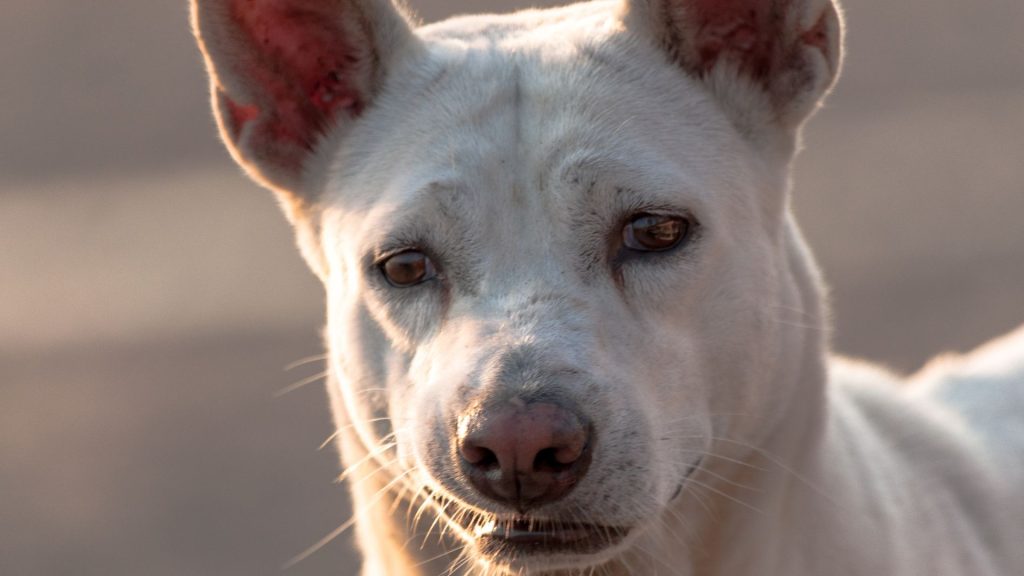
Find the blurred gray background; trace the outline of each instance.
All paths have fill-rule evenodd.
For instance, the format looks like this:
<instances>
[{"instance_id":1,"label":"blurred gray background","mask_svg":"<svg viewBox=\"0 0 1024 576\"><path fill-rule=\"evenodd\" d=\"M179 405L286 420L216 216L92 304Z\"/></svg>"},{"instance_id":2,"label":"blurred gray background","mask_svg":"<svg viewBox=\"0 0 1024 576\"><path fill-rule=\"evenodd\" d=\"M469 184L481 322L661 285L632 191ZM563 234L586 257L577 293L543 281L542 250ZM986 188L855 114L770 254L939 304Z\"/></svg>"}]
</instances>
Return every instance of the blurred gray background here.
<instances>
[{"instance_id":1,"label":"blurred gray background","mask_svg":"<svg viewBox=\"0 0 1024 576\"><path fill-rule=\"evenodd\" d=\"M344 537L287 572L280 565L348 518L345 492L331 481L338 470L333 449L316 450L332 430L323 392L317 383L277 399L275 392L321 370L316 362L285 372L286 364L320 352L321 290L298 256L271 196L243 179L219 144L207 107L207 84L187 26L185 0L5 0L0 20L0 575L352 575L355 564L350 542ZM838 91L809 128L806 150L797 164L796 207L833 289L837 349L910 372L934 351L967 349L1024 321L1024 7L1020 0L850 0L846 5L849 33L847 67ZM512 10L526 2L411 0L428 22L459 11Z\"/></svg>"}]
</instances>

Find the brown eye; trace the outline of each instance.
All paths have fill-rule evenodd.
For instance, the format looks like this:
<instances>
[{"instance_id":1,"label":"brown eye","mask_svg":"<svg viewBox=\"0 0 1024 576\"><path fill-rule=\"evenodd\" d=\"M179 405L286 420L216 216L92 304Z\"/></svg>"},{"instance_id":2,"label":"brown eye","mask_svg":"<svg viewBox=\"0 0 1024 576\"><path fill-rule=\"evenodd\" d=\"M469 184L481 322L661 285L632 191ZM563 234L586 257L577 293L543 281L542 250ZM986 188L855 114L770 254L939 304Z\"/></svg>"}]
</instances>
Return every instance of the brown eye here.
<instances>
[{"instance_id":1,"label":"brown eye","mask_svg":"<svg viewBox=\"0 0 1024 576\"><path fill-rule=\"evenodd\" d=\"M623 242L626 247L632 250L644 252L656 252L668 250L677 246L687 237L690 227L690 220L680 216L655 215L643 214L632 219L623 229Z\"/></svg>"},{"instance_id":2,"label":"brown eye","mask_svg":"<svg viewBox=\"0 0 1024 576\"><path fill-rule=\"evenodd\" d=\"M414 250L409 250L391 256L381 263L380 268L388 282L395 287L410 287L436 277L436 273L433 263L424 253Z\"/></svg>"}]
</instances>

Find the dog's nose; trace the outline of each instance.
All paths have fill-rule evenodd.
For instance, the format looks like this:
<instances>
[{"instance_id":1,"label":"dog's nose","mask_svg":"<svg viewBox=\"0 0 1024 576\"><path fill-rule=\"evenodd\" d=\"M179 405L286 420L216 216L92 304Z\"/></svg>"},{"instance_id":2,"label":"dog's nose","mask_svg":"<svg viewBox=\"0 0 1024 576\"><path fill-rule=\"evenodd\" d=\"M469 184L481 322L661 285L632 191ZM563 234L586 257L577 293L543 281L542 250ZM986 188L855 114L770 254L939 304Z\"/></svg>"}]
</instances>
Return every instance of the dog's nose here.
<instances>
[{"instance_id":1,"label":"dog's nose","mask_svg":"<svg viewBox=\"0 0 1024 576\"><path fill-rule=\"evenodd\" d=\"M564 497L580 480L589 466L592 451L590 427L573 411L554 403L537 403L509 402L499 407L473 410L459 419L457 442L463 470L472 484L481 494L496 501L513 506L520 512Z\"/></svg>"}]
</instances>

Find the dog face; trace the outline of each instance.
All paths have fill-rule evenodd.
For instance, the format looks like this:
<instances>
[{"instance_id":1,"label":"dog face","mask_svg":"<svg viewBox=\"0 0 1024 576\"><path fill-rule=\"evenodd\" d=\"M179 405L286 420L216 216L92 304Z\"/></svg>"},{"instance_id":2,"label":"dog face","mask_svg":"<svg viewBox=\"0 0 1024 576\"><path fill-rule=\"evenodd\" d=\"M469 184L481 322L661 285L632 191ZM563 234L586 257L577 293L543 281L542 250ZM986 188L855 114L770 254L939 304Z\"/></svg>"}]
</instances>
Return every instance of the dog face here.
<instances>
[{"instance_id":1,"label":"dog face","mask_svg":"<svg viewBox=\"0 0 1024 576\"><path fill-rule=\"evenodd\" d=\"M828 0L597 2L549 11L457 19L413 31L405 17L385 1L212 0L195 4L194 21L214 79L214 103L226 142L239 162L281 196L309 263L325 283L329 313L327 330L338 417L403 482L424 494L447 527L490 567L529 572L599 564L628 548L635 537L652 528L698 469L707 468L716 438L758 439L770 429L795 398L804 338L818 338L779 320L788 311L812 311L811 276L786 211L787 171L800 125L833 81L839 63L837 12Z\"/></svg>"}]
</instances>

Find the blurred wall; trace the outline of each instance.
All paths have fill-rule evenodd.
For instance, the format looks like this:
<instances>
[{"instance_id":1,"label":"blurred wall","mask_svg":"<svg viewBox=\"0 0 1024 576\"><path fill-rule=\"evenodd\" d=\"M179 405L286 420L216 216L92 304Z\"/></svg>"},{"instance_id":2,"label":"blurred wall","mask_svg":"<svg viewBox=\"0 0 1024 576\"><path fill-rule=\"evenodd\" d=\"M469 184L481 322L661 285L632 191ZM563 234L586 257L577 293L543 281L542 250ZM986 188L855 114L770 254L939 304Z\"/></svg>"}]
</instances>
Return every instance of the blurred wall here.
<instances>
[{"instance_id":1,"label":"blurred wall","mask_svg":"<svg viewBox=\"0 0 1024 576\"><path fill-rule=\"evenodd\" d=\"M0 452L0 574L93 575L278 574L282 563L348 518L344 491L330 482L337 470L332 450L316 450L332 429L318 382L277 399L274 392L321 371L315 360L285 373L287 363L318 353L323 294L294 251L290 234L269 195L241 177L215 138L200 59L187 29L185 1L6 0L0 22ZM1024 92L1024 3L1016 1L860 0L846 5L849 34L846 74L829 104L810 125L796 171L795 207L833 288L837 349L911 371L935 351L967 349L1024 321ZM354 558L345 537L287 572L291 574L352 574ZM427 21L468 10L507 10L526 3L411 1Z\"/></svg>"}]
</instances>

